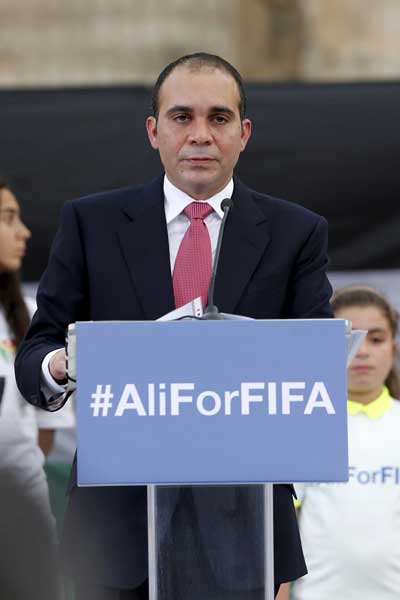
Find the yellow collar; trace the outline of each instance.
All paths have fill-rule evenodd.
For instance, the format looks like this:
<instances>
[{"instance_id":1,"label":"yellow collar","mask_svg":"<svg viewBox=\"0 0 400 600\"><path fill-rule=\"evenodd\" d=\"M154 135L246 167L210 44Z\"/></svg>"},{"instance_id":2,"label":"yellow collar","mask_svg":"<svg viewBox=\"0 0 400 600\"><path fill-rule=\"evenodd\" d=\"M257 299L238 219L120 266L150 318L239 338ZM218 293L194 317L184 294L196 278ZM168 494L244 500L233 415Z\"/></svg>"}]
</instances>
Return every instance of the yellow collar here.
<instances>
[{"instance_id":1,"label":"yellow collar","mask_svg":"<svg viewBox=\"0 0 400 600\"><path fill-rule=\"evenodd\" d=\"M388 388L384 386L379 396L374 400L368 404L364 404L349 400L347 402L347 411L349 415L355 415L361 413L372 419L377 419L381 417L389 410L392 405L393 400L389 392Z\"/></svg>"}]
</instances>

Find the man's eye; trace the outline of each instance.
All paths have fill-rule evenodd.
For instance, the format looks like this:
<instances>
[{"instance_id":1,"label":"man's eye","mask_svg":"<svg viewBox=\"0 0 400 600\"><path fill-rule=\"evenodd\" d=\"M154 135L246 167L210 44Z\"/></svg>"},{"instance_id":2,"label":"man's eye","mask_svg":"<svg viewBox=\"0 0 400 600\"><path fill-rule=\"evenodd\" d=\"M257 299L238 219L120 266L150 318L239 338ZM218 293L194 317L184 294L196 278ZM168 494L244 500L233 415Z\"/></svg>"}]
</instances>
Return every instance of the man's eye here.
<instances>
[{"instance_id":1,"label":"man's eye","mask_svg":"<svg viewBox=\"0 0 400 600\"><path fill-rule=\"evenodd\" d=\"M183 123L188 121L189 120L189 116L187 115L181 114L183 115L178 115L174 117L174 119L176 122Z\"/></svg>"},{"instance_id":2,"label":"man's eye","mask_svg":"<svg viewBox=\"0 0 400 600\"><path fill-rule=\"evenodd\" d=\"M227 118L225 116L221 115L215 115L213 118L214 121L219 124L223 124L227 122Z\"/></svg>"}]
</instances>

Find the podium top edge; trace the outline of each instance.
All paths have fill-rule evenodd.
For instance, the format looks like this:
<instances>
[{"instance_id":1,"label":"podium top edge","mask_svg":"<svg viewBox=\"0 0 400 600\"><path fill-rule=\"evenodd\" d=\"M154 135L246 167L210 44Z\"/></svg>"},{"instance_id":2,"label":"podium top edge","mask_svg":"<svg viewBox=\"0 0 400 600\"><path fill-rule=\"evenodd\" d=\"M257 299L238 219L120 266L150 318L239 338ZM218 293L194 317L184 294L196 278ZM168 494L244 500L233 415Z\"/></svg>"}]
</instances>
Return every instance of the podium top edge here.
<instances>
[{"instance_id":1,"label":"podium top edge","mask_svg":"<svg viewBox=\"0 0 400 600\"><path fill-rule=\"evenodd\" d=\"M318 322L329 323L329 324L337 322L344 322L351 325L351 321L345 319L337 318L294 319L254 319L246 317L241 320L239 315L237 319L232 319L210 320L198 318L194 319L181 319L168 321L150 320L95 320L79 321L69 324L69 327L79 324L90 324L94 323L99 324L124 324L143 323L147 324L152 323L158 323L162 324L171 323L184 323L197 321L218 323L231 321L245 323L251 322L276 324L287 323L293 323L306 324Z\"/></svg>"}]
</instances>

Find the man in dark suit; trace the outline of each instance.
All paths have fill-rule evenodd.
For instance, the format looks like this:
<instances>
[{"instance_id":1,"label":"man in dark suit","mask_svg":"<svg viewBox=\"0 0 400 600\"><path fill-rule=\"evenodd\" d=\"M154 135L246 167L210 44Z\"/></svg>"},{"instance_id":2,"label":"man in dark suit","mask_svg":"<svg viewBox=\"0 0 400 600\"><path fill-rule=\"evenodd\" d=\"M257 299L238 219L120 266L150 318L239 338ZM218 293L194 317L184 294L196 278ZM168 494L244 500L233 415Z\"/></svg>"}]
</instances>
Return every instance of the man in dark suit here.
<instances>
[{"instance_id":1,"label":"man in dark suit","mask_svg":"<svg viewBox=\"0 0 400 600\"><path fill-rule=\"evenodd\" d=\"M200 53L180 58L166 67L159 77L153 92L153 114L146 123L150 144L159 152L166 174L147 185L106 192L67 203L62 210L60 227L53 244L48 267L38 288L38 310L15 362L19 388L28 401L47 410L56 410L66 401L64 336L67 325L78 320L153 320L198 295L205 300L222 214L221 199L232 196L233 206L226 223L215 289L215 302L222 311L256 318L322 318L331 316L329 305L331 289L326 277L327 226L324 219L298 206L255 192L233 177L233 169L250 136L252 123L246 117L246 99L240 75L230 64L216 56ZM146 498L145 488L77 488L74 464L63 546L70 570L78 583L78 599L145 598L147 593ZM205 539L214 539L214 550L221 541L219 507L232 515L240 504L254 505L251 526L257 528L258 495L240 488L217 490L208 488L183 493L184 501L175 503L169 514L172 537L197 516ZM197 577L214 581L197 595L174 590L174 599L204 597L248 599L261 597L260 569L250 563L242 569L233 565L227 582L223 565L216 566L200 545L195 530L189 544L198 548ZM292 502L291 486L275 486L275 578L277 586L306 573ZM179 574L183 557L173 557L171 570ZM204 508L215 522L210 531L205 524Z\"/></svg>"}]
</instances>

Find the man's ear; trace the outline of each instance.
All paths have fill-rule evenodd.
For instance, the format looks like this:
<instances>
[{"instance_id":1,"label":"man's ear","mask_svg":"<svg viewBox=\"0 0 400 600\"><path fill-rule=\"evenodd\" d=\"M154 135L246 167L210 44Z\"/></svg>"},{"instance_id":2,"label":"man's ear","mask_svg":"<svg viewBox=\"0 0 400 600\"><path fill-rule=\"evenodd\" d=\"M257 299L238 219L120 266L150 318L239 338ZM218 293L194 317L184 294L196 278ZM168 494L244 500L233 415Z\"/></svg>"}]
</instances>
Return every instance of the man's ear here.
<instances>
[{"instance_id":1,"label":"man's ear","mask_svg":"<svg viewBox=\"0 0 400 600\"><path fill-rule=\"evenodd\" d=\"M252 128L252 124L250 120L246 118L242 120L241 142L241 152L245 149L248 141L251 135Z\"/></svg>"},{"instance_id":2,"label":"man's ear","mask_svg":"<svg viewBox=\"0 0 400 600\"><path fill-rule=\"evenodd\" d=\"M146 120L146 128L149 140L152 147L152 148L157 150L159 146L158 147L157 130L157 121L155 117L153 116L149 116Z\"/></svg>"}]
</instances>

